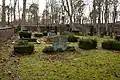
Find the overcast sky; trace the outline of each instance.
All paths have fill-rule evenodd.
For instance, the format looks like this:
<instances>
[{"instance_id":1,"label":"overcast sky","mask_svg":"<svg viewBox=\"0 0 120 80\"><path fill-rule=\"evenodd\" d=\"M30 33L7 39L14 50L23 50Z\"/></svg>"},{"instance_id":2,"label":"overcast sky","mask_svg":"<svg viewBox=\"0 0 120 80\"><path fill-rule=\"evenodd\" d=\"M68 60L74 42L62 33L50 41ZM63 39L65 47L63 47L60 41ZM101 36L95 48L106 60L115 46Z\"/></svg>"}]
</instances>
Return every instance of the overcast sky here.
<instances>
[{"instance_id":1,"label":"overcast sky","mask_svg":"<svg viewBox=\"0 0 120 80\"><path fill-rule=\"evenodd\" d=\"M28 7L31 3L32 5L32 2L35 2L40 1L38 2L39 4L39 10L41 14L42 12L45 8L45 4L46 2L45 1L47 0L27 0L27 5ZM23 4L23 0L19 0L20 2L20 6L22 9ZM9 5L10 0L8 0L6 0L6 5ZM2 5L2 0L0 0L0 5ZM15 1L13 0L11 0L11 1Z\"/></svg>"},{"instance_id":2,"label":"overcast sky","mask_svg":"<svg viewBox=\"0 0 120 80\"><path fill-rule=\"evenodd\" d=\"M39 13L42 13L45 8L46 2L46 0L27 0L27 9L29 5L30 6L31 3L32 5L32 2L37 3L39 3ZM85 14L83 15L88 16L90 11L91 11L92 7L91 9L89 5L88 7L88 4L91 5L89 4L93 5L91 4L93 0L84 0L87 5L85 8L84 12ZM22 9L23 5L23 0L19 0L20 2L20 6ZM6 1L6 5L9 5L10 0L7 0ZM0 0L0 5L2 5L2 0ZM11 0L13 2L15 0Z\"/></svg>"},{"instance_id":3,"label":"overcast sky","mask_svg":"<svg viewBox=\"0 0 120 80\"><path fill-rule=\"evenodd\" d=\"M39 13L41 13L42 13L45 8L46 2L46 0L27 0L27 9L29 5L30 6L33 2L35 3L39 3ZM84 1L86 5L85 9L84 10L84 16L88 17L89 15L89 13L92 9L92 1L94 0L84 0ZM20 2L20 6L22 9L23 5L23 0L19 0ZM9 5L10 1L10 0L6 0L6 5ZM2 0L0 0L0 5L2 5ZM11 0L13 2L15 0ZM88 6L88 4L89 4L89 5ZM120 8L119 7L119 9L120 9ZM40 15L41 15L42 14L40 14Z\"/></svg>"}]
</instances>

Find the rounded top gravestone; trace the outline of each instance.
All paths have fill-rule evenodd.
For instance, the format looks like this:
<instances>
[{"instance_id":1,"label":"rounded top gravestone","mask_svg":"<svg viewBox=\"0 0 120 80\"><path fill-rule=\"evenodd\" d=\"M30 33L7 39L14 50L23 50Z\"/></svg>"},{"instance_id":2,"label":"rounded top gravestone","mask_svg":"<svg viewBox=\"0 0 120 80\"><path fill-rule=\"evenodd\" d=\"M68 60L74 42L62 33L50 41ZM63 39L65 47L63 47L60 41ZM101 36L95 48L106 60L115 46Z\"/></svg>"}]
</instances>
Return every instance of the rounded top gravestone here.
<instances>
[{"instance_id":1,"label":"rounded top gravestone","mask_svg":"<svg viewBox=\"0 0 120 80\"><path fill-rule=\"evenodd\" d=\"M67 38L64 36L56 36L55 38L54 36L53 42L53 46L55 51L59 49L62 49L64 52L67 48Z\"/></svg>"},{"instance_id":2,"label":"rounded top gravestone","mask_svg":"<svg viewBox=\"0 0 120 80\"><path fill-rule=\"evenodd\" d=\"M52 31L48 33L48 36L52 37L57 35L56 34L54 31Z\"/></svg>"}]
</instances>

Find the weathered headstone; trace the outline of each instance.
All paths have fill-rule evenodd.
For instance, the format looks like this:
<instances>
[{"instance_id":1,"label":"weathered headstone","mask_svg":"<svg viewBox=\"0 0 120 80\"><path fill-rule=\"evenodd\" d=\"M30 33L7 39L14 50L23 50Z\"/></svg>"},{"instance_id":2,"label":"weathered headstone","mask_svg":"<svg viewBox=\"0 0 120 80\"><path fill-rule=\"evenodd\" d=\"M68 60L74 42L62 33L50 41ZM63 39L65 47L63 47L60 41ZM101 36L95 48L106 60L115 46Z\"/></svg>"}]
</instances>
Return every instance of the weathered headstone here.
<instances>
[{"instance_id":1,"label":"weathered headstone","mask_svg":"<svg viewBox=\"0 0 120 80\"><path fill-rule=\"evenodd\" d=\"M49 37L53 37L57 35L56 34L54 30L51 30L48 34Z\"/></svg>"},{"instance_id":2,"label":"weathered headstone","mask_svg":"<svg viewBox=\"0 0 120 80\"><path fill-rule=\"evenodd\" d=\"M62 49L63 51L67 49L67 38L64 36L56 36L55 38L54 36L53 45L55 51L59 49Z\"/></svg>"},{"instance_id":3,"label":"weathered headstone","mask_svg":"<svg viewBox=\"0 0 120 80\"><path fill-rule=\"evenodd\" d=\"M64 33L63 31L61 35L67 35L65 36L69 35L72 35L72 33L68 31L64 31Z\"/></svg>"},{"instance_id":4,"label":"weathered headstone","mask_svg":"<svg viewBox=\"0 0 120 80\"><path fill-rule=\"evenodd\" d=\"M56 36L56 33L50 32L49 31L48 36Z\"/></svg>"}]
</instances>

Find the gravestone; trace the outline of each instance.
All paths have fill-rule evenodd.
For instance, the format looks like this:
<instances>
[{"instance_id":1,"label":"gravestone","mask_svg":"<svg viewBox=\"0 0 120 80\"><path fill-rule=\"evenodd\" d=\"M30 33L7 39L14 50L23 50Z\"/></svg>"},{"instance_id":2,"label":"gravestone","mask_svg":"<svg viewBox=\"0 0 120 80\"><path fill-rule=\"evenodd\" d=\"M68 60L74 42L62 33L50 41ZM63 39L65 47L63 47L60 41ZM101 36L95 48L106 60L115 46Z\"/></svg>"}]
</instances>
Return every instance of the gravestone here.
<instances>
[{"instance_id":1,"label":"gravestone","mask_svg":"<svg viewBox=\"0 0 120 80\"><path fill-rule=\"evenodd\" d=\"M67 48L67 38L64 36L56 36L55 38L54 36L53 42L53 46L55 51L59 49L62 49L64 52Z\"/></svg>"},{"instance_id":2,"label":"gravestone","mask_svg":"<svg viewBox=\"0 0 120 80\"><path fill-rule=\"evenodd\" d=\"M52 37L56 36L56 34L54 30L51 30L48 34L48 36Z\"/></svg>"},{"instance_id":3,"label":"gravestone","mask_svg":"<svg viewBox=\"0 0 120 80\"><path fill-rule=\"evenodd\" d=\"M63 31L61 35L66 35L64 36L71 35L72 35L72 33L68 31L64 31L64 33Z\"/></svg>"},{"instance_id":4,"label":"gravestone","mask_svg":"<svg viewBox=\"0 0 120 80\"><path fill-rule=\"evenodd\" d=\"M49 31L48 36L56 36L56 33L50 32Z\"/></svg>"}]
</instances>

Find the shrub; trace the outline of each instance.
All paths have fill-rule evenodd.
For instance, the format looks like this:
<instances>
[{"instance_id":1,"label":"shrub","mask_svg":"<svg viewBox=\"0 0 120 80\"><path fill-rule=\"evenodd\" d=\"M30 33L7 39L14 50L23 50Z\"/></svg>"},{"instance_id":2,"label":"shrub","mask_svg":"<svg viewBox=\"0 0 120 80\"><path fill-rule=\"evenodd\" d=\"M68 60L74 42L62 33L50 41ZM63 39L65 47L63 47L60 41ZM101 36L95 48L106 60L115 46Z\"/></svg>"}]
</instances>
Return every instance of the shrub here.
<instances>
[{"instance_id":1,"label":"shrub","mask_svg":"<svg viewBox=\"0 0 120 80\"><path fill-rule=\"evenodd\" d=\"M75 35L72 35L68 36L68 42L77 42L78 41L78 37L73 36Z\"/></svg>"},{"instance_id":2,"label":"shrub","mask_svg":"<svg viewBox=\"0 0 120 80\"><path fill-rule=\"evenodd\" d=\"M120 41L120 35L116 35L115 38L115 40Z\"/></svg>"},{"instance_id":3,"label":"shrub","mask_svg":"<svg viewBox=\"0 0 120 80\"><path fill-rule=\"evenodd\" d=\"M37 42L37 39L35 38L31 38L33 39L28 39L28 42Z\"/></svg>"},{"instance_id":4,"label":"shrub","mask_svg":"<svg viewBox=\"0 0 120 80\"><path fill-rule=\"evenodd\" d=\"M112 41L109 40L107 41L102 42L102 47L103 49L114 50L120 50L120 42L118 41L110 40Z\"/></svg>"},{"instance_id":5,"label":"shrub","mask_svg":"<svg viewBox=\"0 0 120 80\"><path fill-rule=\"evenodd\" d=\"M34 52L34 45L33 44L29 44L27 40L19 40L17 44L15 44L14 48L14 52L22 54L26 53L29 54L33 52Z\"/></svg>"},{"instance_id":6,"label":"shrub","mask_svg":"<svg viewBox=\"0 0 120 80\"><path fill-rule=\"evenodd\" d=\"M31 38L32 33L27 31L20 31L19 34L20 38Z\"/></svg>"},{"instance_id":7,"label":"shrub","mask_svg":"<svg viewBox=\"0 0 120 80\"><path fill-rule=\"evenodd\" d=\"M21 27L17 27L16 29L15 27L15 33L18 33L21 29Z\"/></svg>"},{"instance_id":8,"label":"shrub","mask_svg":"<svg viewBox=\"0 0 120 80\"><path fill-rule=\"evenodd\" d=\"M96 40L88 39L81 39L79 42L79 48L84 49L96 49L97 45L97 41Z\"/></svg>"},{"instance_id":9,"label":"shrub","mask_svg":"<svg viewBox=\"0 0 120 80\"><path fill-rule=\"evenodd\" d=\"M47 36L48 32L47 34L47 31L44 31L43 34L43 36Z\"/></svg>"},{"instance_id":10,"label":"shrub","mask_svg":"<svg viewBox=\"0 0 120 80\"><path fill-rule=\"evenodd\" d=\"M29 38L23 38L20 40L27 40L29 42L36 42L38 40L35 38L31 38L33 39Z\"/></svg>"},{"instance_id":11,"label":"shrub","mask_svg":"<svg viewBox=\"0 0 120 80\"><path fill-rule=\"evenodd\" d=\"M23 29L24 32L28 32L28 30L27 29Z\"/></svg>"},{"instance_id":12,"label":"shrub","mask_svg":"<svg viewBox=\"0 0 120 80\"><path fill-rule=\"evenodd\" d=\"M75 47L72 47L68 46L67 49L67 51L75 51L76 50Z\"/></svg>"},{"instance_id":13,"label":"shrub","mask_svg":"<svg viewBox=\"0 0 120 80\"><path fill-rule=\"evenodd\" d=\"M102 48L105 49L111 50L112 48L113 41L109 41L111 40L102 42Z\"/></svg>"},{"instance_id":14,"label":"shrub","mask_svg":"<svg viewBox=\"0 0 120 80\"><path fill-rule=\"evenodd\" d=\"M118 41L114 41L112 45L112 49L115 50L120 50L120 42Z\"/></svg>"},{"instance_id":15,"label":"shrub","mask_svg":"<svg viewBox=\"0 0 120 80\"><path fill-rule=\"evenodd\" d=\"M17 43L17 45L28 45L28 40L19 40Z\"/></svg>"},{"instance_id":16,"label":"shrub","mask_svg":"<svg viewBox=\"0 0 120 80\"><path fill-rule=\"evenodd\" d=\"M55 52L53 47L51 46L47 47L45 47L42 52L46 53L50 53Z\"/></svg>"},{"instance_id":17,"label":"shrub","mask_svg":"<svg viewBox=\"0 0 120 80\"><path fill-rule=\"evenodd\" d=\"M55 48L51 46L47 47L45 47L42 52L47 53L53 53L54 51L54 53L58 52L71 51L75 51L76 50L75 47L72 47L68 46L66 50L61 49L63 48L58 48L57 50L53 49Z\"/></svg>"},{"instance_id":18,"label":"shrub","mask_svg":"<svg viewBox=\"0 0 120 80\"><path fill-rule=\"evenodd\" d=\"M65 51L61 48L59 48L55 51L58 52L63 52Z\"/></svg>"},{"instance_id":19,"label":"shrub","mask_svg":"<svg viewBox=\"0 0 120 80\"><path fill-rule=\"evenodd\" d=\"M72 33L77 34L75 35L79 34L79 30L73 30Z\"/></svg>"},{"instance_id":20,"label":"shrub","mask_svg":"<svg viewBox=\"0 0 120 80\"><path fill-rule=\"evenodd\" d=\"M72 35L74 34L68 31L65 31L60 34L62 35L66 35L64 36L68 35Z\"/></svg>"},{"instance_id":21,"label":"shrub","mask_svg":"<svg viewBox=\"0 0 120 80\"><path fill-rule=\"evenodd\" d=\"M81 32L78 33L74 35L83 36L83 33Z\"/></svg>"},{"instance_id":22,"label":"shrub","mask_svg":"<svg viewBox=\"0 0 120 80\"><path fill-rule=\"evenodd\" d=\"M34 36L37 37L43 37L43 34L41 33L35 33Z\"/></svg>"},{"instance_id":23,"label":"shrub","mask_svg":"<svg viewBox=\"0 0 120 80\"><path fill-rule=\"evenodd\" d=\"M24 53L30 54L34 52L34 45L17 45L15 46L14 47L14 52L22 54L26 54Z\"/></svg>"}]
</instances>

